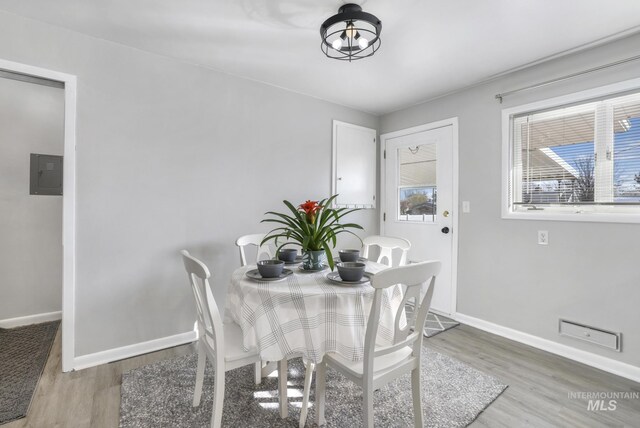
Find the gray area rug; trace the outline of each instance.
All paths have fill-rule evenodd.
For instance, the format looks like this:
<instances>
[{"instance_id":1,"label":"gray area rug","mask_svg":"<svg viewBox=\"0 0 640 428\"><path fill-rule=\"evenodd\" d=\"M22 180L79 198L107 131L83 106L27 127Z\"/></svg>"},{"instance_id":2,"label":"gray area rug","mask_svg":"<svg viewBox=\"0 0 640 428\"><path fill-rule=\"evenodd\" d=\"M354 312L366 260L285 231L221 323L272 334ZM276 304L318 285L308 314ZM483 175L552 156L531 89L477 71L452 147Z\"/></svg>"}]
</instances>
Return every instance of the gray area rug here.
<instances>
[{"instance_id":1,"label":"gray area rug","mask_svg":"<svg viewBox=\"0 0 640 428\"><path fill-rule=\"evenodd\" d=\"M213 368L207 363L204 391L200 406L194 409L191 404L195 382L196 355L182 357L163 361L127 372L122 376L120 428L165 427L209 427L212 408ZM424 421L427 427L466 427L508 387L498 380L443 354L424 348L422 362L423 376L422 381ZM300 359L291 359L289 366L289 418L280 419L278 408L277 377L265 378L261 385L254 385L253 366L247 366L228 372L226 376L226 389L222 425L226 427L298 427L304 375L304 368ZM362 427L362 394L360 389L333 369L327 369L326 427ZM410 376L406 375L375 392L375 425L381 427L412 427L413 423ZM314 425L314 387L312 387L307 427Z\"/></svg>"},{"instance_id":2,"label":"gray area rug","mask_svg":"<svg viewBox=\"0 0 640 428\"><path fill-rule=\"evenodd\" d=\"M29 408L34 392L47 360L59 325L59 321L55 321L8 329L0 329L0 424L25 417Z\"/></svg>"}]
</instances>

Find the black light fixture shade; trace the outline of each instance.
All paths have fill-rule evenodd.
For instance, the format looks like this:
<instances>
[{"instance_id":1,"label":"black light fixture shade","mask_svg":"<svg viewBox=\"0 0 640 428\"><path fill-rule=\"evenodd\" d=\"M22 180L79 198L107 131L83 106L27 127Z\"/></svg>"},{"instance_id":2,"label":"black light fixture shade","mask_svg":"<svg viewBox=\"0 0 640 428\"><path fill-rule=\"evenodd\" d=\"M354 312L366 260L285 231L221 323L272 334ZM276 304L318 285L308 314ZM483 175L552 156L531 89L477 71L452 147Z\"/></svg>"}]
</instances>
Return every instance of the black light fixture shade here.
<instances>
[{"instance_id":1,"label":"black light fixture shade","mask_svg":"<svg viewBox=\"0 0 640 428\"><path fill-rule=\"evenodd\" d=\"M381 43L380 35L382 27L382 23L376 16L362 11L361 6L354 4L346 4L339 8L339 13L326 20L320 27L320 32L322 39L321 48L327 57L340 60L350 61L365 58L373 55L379 48Z\"/></svg>"}]
</instances>

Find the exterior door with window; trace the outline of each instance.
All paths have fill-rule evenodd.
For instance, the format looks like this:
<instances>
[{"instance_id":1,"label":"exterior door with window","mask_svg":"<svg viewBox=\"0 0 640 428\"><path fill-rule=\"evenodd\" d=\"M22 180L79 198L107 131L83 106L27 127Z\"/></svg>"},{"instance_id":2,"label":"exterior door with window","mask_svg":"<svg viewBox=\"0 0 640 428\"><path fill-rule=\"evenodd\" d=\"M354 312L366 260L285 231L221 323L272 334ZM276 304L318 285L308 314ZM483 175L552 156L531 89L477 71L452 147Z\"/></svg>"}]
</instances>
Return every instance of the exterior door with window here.
<instances>
[{"instance_id":1,"label":"exterior door with window","mask_svg":"<svg viewBox=\"0 0 640 428\"><path fill-rule=\"evenodd\" d=\"M453 229L455 212L454 207L453 166L453 125L418 132L406 131L383 136L385 155L383 184L384 192L383 220L381 229L383 235L401 237L410 241L412 246L408 256L408 261L441 260L442 270L436 282L432 304L433 309L444 314L452 314L455 310L454 300L455 296L452 289L453 245L453 235L458 232Z\"/></svg>"}]
</instances>

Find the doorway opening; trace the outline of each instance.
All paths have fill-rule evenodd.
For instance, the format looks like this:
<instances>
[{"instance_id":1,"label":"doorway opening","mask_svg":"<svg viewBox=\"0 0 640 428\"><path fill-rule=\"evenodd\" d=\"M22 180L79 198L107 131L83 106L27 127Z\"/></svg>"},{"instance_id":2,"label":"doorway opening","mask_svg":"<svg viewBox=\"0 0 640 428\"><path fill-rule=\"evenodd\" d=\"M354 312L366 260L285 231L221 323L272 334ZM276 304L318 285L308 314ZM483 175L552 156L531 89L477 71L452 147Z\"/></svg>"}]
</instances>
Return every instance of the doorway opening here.
<instances>
[{"instance_id":1,"label":"doorway opening","mask_svg":"<svg viewBox=\"0 0 640 428\"><path fill-rule=\"evenodd\" d=\"M6 114L5 119L14 121L3 129L16 133L7 136L15 162L8 160L8 168L18 171L16 180L4 180L16 188L10 192L21 193L20 199L11 199L13 212L17 212L19 205L25 208L22 216L34 218L30 221L22 217L17 236L29 235L31 244L13 248L15 262L22 263L22 285L27 271L31 275L34 271L45 270L38 274L35 286L40 287L23 299L23 308L7 316L5 326L37 323L61 318L62 346L62 370L66 372L74 369L75 215L75 168L76 76L0 59L0 77L5 95L18 94L9 108L16 116L12 119ZM61 293L57 295L59 306L51 306L50 302L40 306L30 306L37 299L29 297L37 296L44 286L47 269L53 278L51 282L61 285ZM39 240L50 250L56 247L60 253L28 251ZM48 234L38 228L49 223L58 225L58 232ZM28 152L18 153L21 142L30 142ZM54 184L60 179L59 172L62 180L62 196ZM30 125L20 121L31 116L37 119ZM55 293L48 293L47 298L55 298ZM64 159L64 166L59 162L62 155ZM54 143L47 140L46 132ZM52 267L56 259L59 266Z\"/></svg>"}]
</instances>

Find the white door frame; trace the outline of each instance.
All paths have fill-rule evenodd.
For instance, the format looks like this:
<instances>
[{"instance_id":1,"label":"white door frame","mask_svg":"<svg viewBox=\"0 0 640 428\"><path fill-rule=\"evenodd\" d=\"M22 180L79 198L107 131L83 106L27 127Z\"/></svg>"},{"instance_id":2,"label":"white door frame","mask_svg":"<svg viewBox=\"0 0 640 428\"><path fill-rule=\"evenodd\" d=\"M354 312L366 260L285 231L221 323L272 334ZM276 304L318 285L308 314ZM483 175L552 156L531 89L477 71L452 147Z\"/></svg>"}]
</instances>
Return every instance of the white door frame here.
<instances>
[{"instance_id":1,"label":"white door frame","mask_svg":"<svg viewBox=\"0 0 640 428\"><path fill-rule=\"evenodd\" d=\"M75 354L75 247L76 171L75 149L76 145L76 111L77 81L76 76L6 60L0 59L0 69L12 72L33 76L64 83L64 157L63 180L63 218L62 231L63 257L62 324L62 370L66 372L74 369Z\"/></svg>"},{"instance_id":2,"label":"white door frame","mask_svg":"<svg viewBox=\"0 0 640 428\"><path fill-rule=\"evenodd\" d=\"M452 204L454 209L452 242L451 267L451 300L451 317L455 317L457 310L457 279L458 249L459 199L458 190L459 185L458 154L458 144L459 140L458 131L458 117L451 118L383 134L380 137L381 142L380 147L380 175L381 179L380 190L380 232L383 236L385 232L385 223L383 219L383 215L386 205L386 191L385 178L386 170L384 152L387 140L452 125L452 139L453 175L453 200Z\"/></svg>"}]
</instances>

